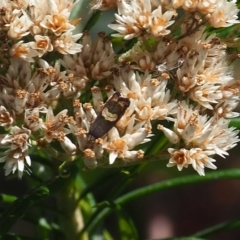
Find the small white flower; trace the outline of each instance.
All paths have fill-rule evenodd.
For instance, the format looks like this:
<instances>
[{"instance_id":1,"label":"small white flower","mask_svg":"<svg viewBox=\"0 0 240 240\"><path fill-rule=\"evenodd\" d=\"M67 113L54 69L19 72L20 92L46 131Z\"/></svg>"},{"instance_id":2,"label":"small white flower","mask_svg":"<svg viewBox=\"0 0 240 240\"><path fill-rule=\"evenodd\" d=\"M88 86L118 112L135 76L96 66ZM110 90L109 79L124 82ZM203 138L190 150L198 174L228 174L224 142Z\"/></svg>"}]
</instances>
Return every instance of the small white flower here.
<instances>
[{"instance_id":1,"label":"small white flower","mask_svg":"<svg viewBox=\"0 0 240 240\"><path fill-rule=\"evenodd\" d=\"M216 170L218 168L212 163L215 162L216 162L216 160L208 156L208 154L209 152L211 156L211 152L205 151L204 151L201 149L196 148L195 150L194 148L189 151L189 154L192 160L192 165L195 170L200 174L198 175L204 176L205 174L204 169L205 167Z\"/></svg>"},{"instance_id":2,"label":"small white flower","mask_svg":"<svg viewBox=\"0 0 240 240\"><path fill-rule=\"evenodd\" d=\"M103 143L103 148L107 150L109 153L109 164L113 164L116 158L129 159L131 155L131 150L136 146L142 143L150 141L151 140L146 137L148 137L148 133L146 129L142 128L138 129L137 131L133 131L133 129L131 134L126 134L121 137L120 137L119 133L115 127L113 127L108 133L109 140L104 144ZM134 151L133 155L136 156L136 151Z\"/></svg>"},{"instance_id":3,"label":"small white flower","mask_svg":"<svg viewBox=\"0 0 240 240\"><path fill-rule=\"evenodd\" d=\"M189 97L200 104L200 105L204 106L204 107L212 110L213 108L214 107L210 104L213 103L217 103L218 101L218 100L222 99L222 91L219 90L219 86L216 86L208 84L203 84L205 85L198 86L193 88L189 93Z\"/></svg>"},{"instance_id":4,"label":"small white flower","mask_svg":"<svg viewBox=\"0 0 240 240\"><path fill-rule=\"evenodd\" d=\"M14 20L10 23L8 33L9 38L14 39L20 39L25 36L29 34L29 29L33 24L33 23L29 18L27 14L22 10L23 15L20 17L16 16Z\"/></svg>"},{"instance_id":5,"label":"small white flower","mask_svg":"<svg viewBox=\"0 0 240 240\"><path fill-rule=\"evenodd\" d=\"M211 25L216 28L223 27L228 27L233 25L239 23L238 16L239 9L236 7L236 1L234 0L230 1L224 0L219 0L216 5L216 9L208 16L208 19Z\"/></svg>"},{"instance_id":6,"label":"small white flower","mask_svg":"<svg viewBox=\"0 0 240 240\"><path fill-rule=\"evenodd\" d=\"M169 148L168 151L170 153L171 157L168 164L167 163L167 167L170 167L177 166L177 167L180 172L183 168L187 168L192 162L187 150L186 149L182 149L176 150L178 149Z\"/></svg>"},{"instance_id":7,"label":"small white flower","mask_svg":"<svg viewBox=\"0 0 240 240\"><path fill-rule=\"evenodd\" d=\"M214 111L216 115L217 118L227 118L225 119L239 117L240 115L240 113L238 112L233 112L234 108L235 110L239 103L239 101L235 100L226 100L222 102L220 102L215 106Z\"/></svg>"},{"instance_id":8,"label":"small white flower","mask_svg":"<svg viewBox=\"0 0 240 240\"><path fill-rule=\"evenodd\" d=\"M93 169L97 167L97 160L96 160L94 151L93 151L90 149L85 149L84 152L84 162L85 166L89 169Z\"/></svg>"},{"instance_id":9,"label":"small white flower","mask_svg":"<svg viewBox=\"0 0 240 240\"><path fill-rule=\"evenodd\" d=\"M10 128L13 123L14 119L14 118L10 112L3 106L0 106L0 126L4 127L6 130Z\"/></svg>"},{"instance_id":10,"label":"small white flower","mask_svg":"<svg viewBox=\"0 0 240 240\"><path fill-rule=\"evenodd\" d=\"M167 163L167 167L171 167L176 166L180 172L183 168L188 168L188 165L192 165L195 170L200 174L198 175L204 176L205 174L204 168L207 167L207 168L216 169L216 166L211 162L213 162L217 161L213 159L208 156L209 152L211 155L211 152L206 151L202 151L202 149L198 148L193 148L189 150L183 149L177 149L169 148L168 150L171 156L171 157L168 164Z\"/></svg>"},{"instance_id":11,"label":"small white flower","mask_svg":"<svg viewBox=\"0 0 240 240\"><path fill-rule=\"evenodd\" d=\"M10 55L14 57L17 57L30 62L34 62L34 57L38 56L39 55L37 51L33 49L32 48L32 43L34 42L23 43L23 41L19 41L17 44L13 45L10 51Z\"/></svg>"},{"instance_id":12,"label":"small white flower","mask_svg":"<svg viewBox=\"0 0 240 240\"><path fill-rule=\"evenodd\" d=\"M69 22L70 12L71 7L73 7L72 1L59 1L49 0L48 3L49 7L48 10L48 14L44 16L44 17L40 24L42 27L50 30L57 36L58 36L67 31L71 31L75 29L75 26L73 25Z\"/></svg>"},{"instance_id":13,"label":"small white flower","mask_svg":"<svg viewBox=\"0 0 240 240\"><path fill-rule=\"evenodd\" d=\"M40 57L46 53L46 52L50 52L53 51L53 46L52 46L50 38L47 36L35 35L34 38L36 42L31 45L32 48L38 51L39 55L38 56Z\"/></svg>"},{"instance_id":14,"label":"small white flower","mask_svg":"<svg viewBox=\"0 0 240 240\"><path fill-rule=\"evenodd\" d=\"M37 131L41 126L42 122L42 118L41 120L40 116L39 112L40 113L38 108L34 108L36 109L26 109L25 112L25 118L24 116L25 125L33 132Z\"/></svg>"},{"instance_id":15,"label":"small white flower","mask_svg":"<svg viewBox=\"0 0 240 240\"><path fill-rule=\"evenodd\" d=\"M65 134L71 133L70 132L70 130L64 127L65 125L69 123L69 119L66 113L67 113L68 110L67 109L63 110L60 112L55 116L54 117L53 111L51 107L49 107L49 108L46 115L46 120L41 124L41 128L43 129L45 133L45 137L46 141L50 143L53 139L55 139L62 143L65 139Z\"/></svg>"},{"instance_id":16,"label":"small white flower","mask_svg":"<svg viewBox=\"0 0 240 240\"><path fill-rule=\"evenodd\" d=\"M1 158L0 157L0 162L5 162L5 175L9 175L12 172L18 171L18 177L21 178L23 174L25 162L30 166L31 164L31 160L29 156L28 155L28 147L30 146L29 137L31 132L30 130L26 128L22 128L22 129L16 126L15 126L11 128L12 132L12 134L7 134L1 141L1 145L5 146L9 146L10 148L9 150L5 151L5 156Z\"/></svg>"},{"instance_id":17,"label":"small white flower","mask_svg":"<svg viewBox=\"0 0 240 240\"><path fill-rule=\"evenodd\" d=\"M64 136L64 137L63 141L60 141L60 143L65 152L71 155L74 155L76 153L76 149L77 149L75 144L73 143L72 142L68 137Z\"/></svg>"},{"instance_id":18,"label":"small white flower","mask_svg":"<svg viewBox=\"0 0 240 240\"><path fill-rule=\"evenodd\" d=\"M179 142L180 140L179 136L173 131L165 127L164 126L159 124L157 127L158 130L161 130L171 143L175 144Z\"/></svg>"},{"instance_id":19,"label":"small white flower","mask_svg":"<svg viewBox=\"0 0 240 240\"><path fill-rule=\"evenodd\" d=\"M162 7L160 6L152 12L149 21L149 26L151 35L156 36L154 37L163 36L169 34L171 31L166 28L168 27L174 23L173 19L171 22L171 20L176 14L175 10L170 10L166 11L163 15L162 11Z\"/></svg>"},{"instance_id":20,"label":"small white flower","mask_svg":"<svg viewBox=\"0 0 240 240\"><path fill-rule=\"evenodd\" d=\"M81 44L76 43L76 42L80 37L81 39L82 34L79 34L73 35L71 31L68 31L64 33L55 40L53 41L53 45L56 50L62 54L73 54L81 52L82 46Z\"/></svg>"}]
</instances>

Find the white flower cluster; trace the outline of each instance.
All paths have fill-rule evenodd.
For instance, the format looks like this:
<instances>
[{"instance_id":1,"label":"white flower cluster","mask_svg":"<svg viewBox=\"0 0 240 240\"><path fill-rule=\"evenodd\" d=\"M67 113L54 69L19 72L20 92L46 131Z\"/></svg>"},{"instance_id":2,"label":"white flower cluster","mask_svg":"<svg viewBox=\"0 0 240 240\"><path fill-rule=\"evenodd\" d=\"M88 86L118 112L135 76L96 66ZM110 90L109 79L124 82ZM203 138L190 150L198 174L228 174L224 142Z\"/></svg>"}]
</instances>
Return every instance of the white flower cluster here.
<instances>
[{"instance_id":1,"label":"white flower cluster","mask_svg":"<svg viewBox=\"0 0 240 240\"><path fill-rule=\"evenodd\" d=\"M1 14L0 19L0 27L9 39L12 45L10 49L10 55L13 57L17 57L34 63L34 57L41 57L46 53L55 50L62 54L74 54L81 51L81 44L75 43L83 34L79 34L73 35L72 32L75 28L74 24L78 23L80 19L75 20L75 22L70 22L69 17L72 9L77 2L73 4L73 0L68 0L64 1L58 0L26 0L16 1L2 0L0 3Z\"/></svg>"},{"instance_id":2,"label":"white flower cluster","mask_svg":"<svg viewBox=\"0 0 240 240\"><path fill-rule=\"evenodd\" d=\"M226 0L215 0L211 1L207 0L188 1L180 0L171 1L165 0L137 0L125 1L127 0L120 1L108 1L110 2L117 2L117 7L118 13L115 14L116 20L116 24L109 24L109 27L120 33L112 35L117 37L121 36L125 39L129 39L142 36L145 37L155 37L164 36L172 32L168 28L175 22L173 18L177 16L177 10L182 7L186 12L193 13L197 12L213 26L217 28L230 26L235 23L238 23L237 16L238 10L235 5L236 0L229 2ZM97 4L92 7L96 9L98 5L101 10L101 5L105 5L104 9L106 9L106 1L99 0ZM109 8L111 8L110 4Z\"/></svg>"},{"instance_id":3,"label":"white flower cluster","mask_svg":"<svg viewBox=\"0 0 240 240\"><path fill-rule=\"evenodd\" d=\"M226 45L214 35L207 35L204 25L208 23L213 27L226 27L238 23L235 1L212 1L124 0L92 0L92 8L100 10L116 9L115 22L108 26L118 32L112 35L126 40L135 39L134 45L123 54L117 55L114 51L110 38L100 31L94 45L87 32L73 35L74 26L79 20L70 21L69 16L74 5L72 0L63 1L57 0L27 0L9 1L5 0L0 2L0 28L2 34L9 43L9 66L0 76L0 125L3 130L0 136L0 145L5 151L0 161L5 163L6 175L17 170L21 178L27 165L31 165L30 155L37 149L55 157L70 160L82 158L87 170L100 166L116 166L141 162L145 160L144 151L138 148L140 144L150 145L156 131L160 130L167 139L168 143L154 158L160 154L168 155L169 160L168 167L176 166L180 170L190 165L202 176L206 167L216 169L214 155L224 156L239 142L237 129L227 127L231 119L240 115L234 111L239 101L239 88L240 82L234 79L232 69L227 58ZM64 56L60 59L55 59L54 64L40 58L44 55L47 60L48 53L56 51ZM81 36L81 44L76 42Z\"/></svg>"}]
</instances>

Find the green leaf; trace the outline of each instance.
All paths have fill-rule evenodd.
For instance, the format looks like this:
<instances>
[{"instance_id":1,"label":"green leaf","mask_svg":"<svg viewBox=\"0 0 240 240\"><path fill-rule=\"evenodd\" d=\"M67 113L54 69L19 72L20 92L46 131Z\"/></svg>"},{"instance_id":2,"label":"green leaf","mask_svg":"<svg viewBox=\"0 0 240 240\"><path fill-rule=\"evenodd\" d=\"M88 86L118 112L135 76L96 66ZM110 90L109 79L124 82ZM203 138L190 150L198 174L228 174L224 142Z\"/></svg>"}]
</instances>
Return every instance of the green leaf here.
<instances>
[{"instance_id":1,"label":"green leaf","mask_svg":"<svg viewBox=\"0 0 240 240\"><path fill-rule=\"evenodd\" d=\"M116 200L116 203L121 205L144 196L145 196L164 190L192 184L194 184L211 181L213 180L226 179L240 179L240 169L233 169L229 170L219 171L214 171L205 175L206 176L193 175L180 177L173 179L168 180L148 186L137 189L133 191L122 196Z\"/></svg>"},{"instance_id":2,"label":"green leaf","mask_svg":"<svg viewBox=\"0 0 240 240\"><path fill-rule=\"evenodd\" d=\"M239 219L237 220L224 222L219 224L206 229L192 235L195 237L208 237L213 235L217 233L229 231L240 228L240 221Z\"/></svg>"},{"instance_id":3,"label":"green leaf","mask_svg":"<svg viewBox=\"0 0 240 240\"><path fill-rule=\"evenodd\" d=\"M91 17L88 21L84 29L85 30L89 31L97 22L101 16L102 15L102 11L97 10Z\"/></svg>"},{"instance_id":4,"label":"green leaf","mask_svg":"<svg viewBox=\"0 0 240 240\"><path fill-rule=\"evenodd\" d=\"M137 231L135 226L134 223L130 217L124 209L119 206L119 208L117 212L116 213L118 220L119 231L120 230L119 236L121 236L120 240L132 240L139 239Z\"/></svg>"},{"instance_id":5,"label":"green leaf","mask_svg":"<svg viewBox=\"0 0 240 240\"><path fill-rule=\"evenodd\" d=\"M80 233L78 239L81 239L85 233L86 232L91 232L88 230L92 229L91 227L94 222L95 219L102 211L103 210L111 206L111 204L107 201L103 201L105 202L102 202L95 207L97 207L96 211L92 214L90 219L86 222L84 227Z\"/></svg>"},{"instance_id":6,"label":"green leaf","mask_svg":"<svg viewBox=\"0 0 240 240\"><path fill-rule=\"evenodd\" d=\"M32 191L31 193L20 198L13 202L8 209L4 212L3 213L0 218L0 236L4 236L7 232L12 226L19 218L23 217L27 209L32 205L49 195L49 190L48 188L44 186L40 186Z\"/></svg>"},{"instance_id":7,"label":"green leaf","mask_svg":"<svg viewBox=\"0 0 240 240\"><path fill-rule=\"evenodd\" d=\"M235 128L240 129L240 118L235 118L231 120L229 126L230 127L237 127Z\"/></svg>"},{"instance_id":8,"label":"green leaf","mask_svg":"<svg viewBox=\"0 0 240 240\"><path fill-rule=\"evenodd\" d=\"M17 198L18 197L10 195L4 194L0 194L0 201L7 203L10 203L14 202Z\"/></svg>"},{"instance_id":9,"label":"green leaf","mask_svg":"<svg viewBox=\"0 0 240 240\"><path fill-rule=\"evenodd\" d=\"M204 176L193 175L180 177L173 179L168 180L148 186L137 189L126 194L116 199L113 203L109 203L109 205L119 205L121 206L127 203L140 198L140 197L144 197L157 192L165 190L182 186L212 181L223 179L240 179L240 169L230 169L232 170L216 171L209 173ZM91 222L90 220L82 231L90 231L93 229L103 221L103 219L113 211L113 208L111 208L107 205L101 209L97 209L96 214L95 212L94 218L91 218Z\"/></svg>"},{"instance_id":10,"label":"green leaf","mask_svg":"<svg viewBox=\"0 0 240 240\"><path fill-rule=\"evenodd\" d=\"M115 240L113 238L108 231L104 230L103 233L104 240Z\"/></svg>"},{"instance_id":11,"label":"green leaf","mask_svg":"<svg viewBox=\"0 0 240 240\"><path fill-rule=\"evenodd\" d=\"M42 218L39 219L39 225L43 228L48 229L46 230L51 230L52 228L52 227L47 220L47 219L42 217Z\"/></svg>"},{"instance_id":12,"label":"green leaf","mask_svg":"<svg viewBox=\"0 0 240 240\"><path fill-rule=\"evenodd\" d=\"M0 237L4 237L11 228L15 223L16 221L24 216L29 207L44 199L50 195L58 191L68 185L70 181L74 178L77 172L76 168L72 165L68 167L68 171L71 172L70 177L66 179L67 178L62 178L58 176L31 190L30 193L23 196L14 201L9 207L6 211L4 211L0 217Z\"/></svg>"}]
</instances>

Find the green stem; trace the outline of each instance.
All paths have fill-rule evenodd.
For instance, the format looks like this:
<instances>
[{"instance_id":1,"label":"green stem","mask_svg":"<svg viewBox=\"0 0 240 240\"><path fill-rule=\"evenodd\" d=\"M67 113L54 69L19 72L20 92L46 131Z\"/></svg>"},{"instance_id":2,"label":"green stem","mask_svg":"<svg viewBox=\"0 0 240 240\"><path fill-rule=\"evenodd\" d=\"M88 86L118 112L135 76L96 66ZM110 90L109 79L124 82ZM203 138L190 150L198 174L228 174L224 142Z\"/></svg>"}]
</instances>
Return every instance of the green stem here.
<instances>
[{"instance_id":1,"label":"green stem","mask_svg":"<svg viewBox=\"0 0 240 240\"><path fill-rule=\"evenodd\" d=\"M215 180L226 179L240 179L240 169L230 169L232 170L217 171L206 174L204 177L195 175L186 176L173 179L164 181L160 183L153 184L149 186L143 187L130 192L116 199L110 206L119 205L121 206L131 201L132 201L141 197L147 196L154 193L165 190L178 187L197 183L201 183ZM85 225L88 226L82 230L84 231L89 231L91 230L99 224L105 217L111 213L113 209L108 207L106 207L96 216L94 216L94 219L90 219L89 222Z\"/></svg>"},{"instance_id":2,"label":"green stem","mask_svg":"<svg viewBox=\"0 0 240 240\"><path fill-rule=\"evenodd\" d=\"M72 185L58 193L56 198L57 202L58 208L62 213L60 220L61 229L65 236L66 240L78 239L79 232L83 229L84 223L82 213L80 208L78 204L77 205L78 198L75 194L76 190ZM88 239L86 234L82 236L81 240L86 240Z\"/></svg>"},{"instance_id":3,"label":"green stem","mask_svg":"<svg viewBox=\"0 0 240 240\"><path fill-rule=\"evenodd\" d=\"M61 230L64 234L66 240L73 240L71 239L77 240L80 233L84 226L84 222L82 213L79 201L80 188L82 188L82 183L79 187L79 181L77 181L77 174L71 178L71 181L60 191L56 194L56 198L58 209L61 213L59 221L60 221ZM71 173L68 169L74 167L74 162L70 162L66 161L59 168L59 172L60 176L64 178L68 178ZM88 240L87 234L84 234L80 240Z\"/></svg>"},{"instance_id":4,"label":"green stem","mask_svg":"<svg viewBox=\"0 0 240 240\"><path fill-rule=\"evenodd\" d=\"M232 230L240 227L240 220L238 219L239 220L230 221L221 223L211 227L203 230L192 235L192 237L201 237L205 238L217 233L219 233L225 231L230 231Z\"/></svg>"}]
</instances>

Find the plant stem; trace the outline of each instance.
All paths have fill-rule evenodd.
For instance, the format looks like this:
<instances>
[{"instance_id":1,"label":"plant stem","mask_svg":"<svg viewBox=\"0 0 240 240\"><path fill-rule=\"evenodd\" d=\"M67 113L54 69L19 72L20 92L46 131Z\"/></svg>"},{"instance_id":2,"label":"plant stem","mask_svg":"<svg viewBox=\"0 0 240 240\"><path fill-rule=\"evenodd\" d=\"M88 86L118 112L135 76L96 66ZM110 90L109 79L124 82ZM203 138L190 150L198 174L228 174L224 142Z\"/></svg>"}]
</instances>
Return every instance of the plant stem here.
<instances>
[{"instance_id":1,"label":"plant stem","mask_svg":"<svg viewBox=\"0 0 240 240\"><path fill-rule=\"evenodd\" d=\"M77 196L75 187L71 184L62 191L58 193L56 198L57 202L58 208L62 214L60 218L60 224L62 232L65 234L65 239L68 240L78 240L78 236L80 232L83 228L84 224L82 213L80 208L78 204L77 205L78 198ZM87 234L85 234L81 236L81 240L86 240L88 239Z\"/></svg>"}]
</instances>

